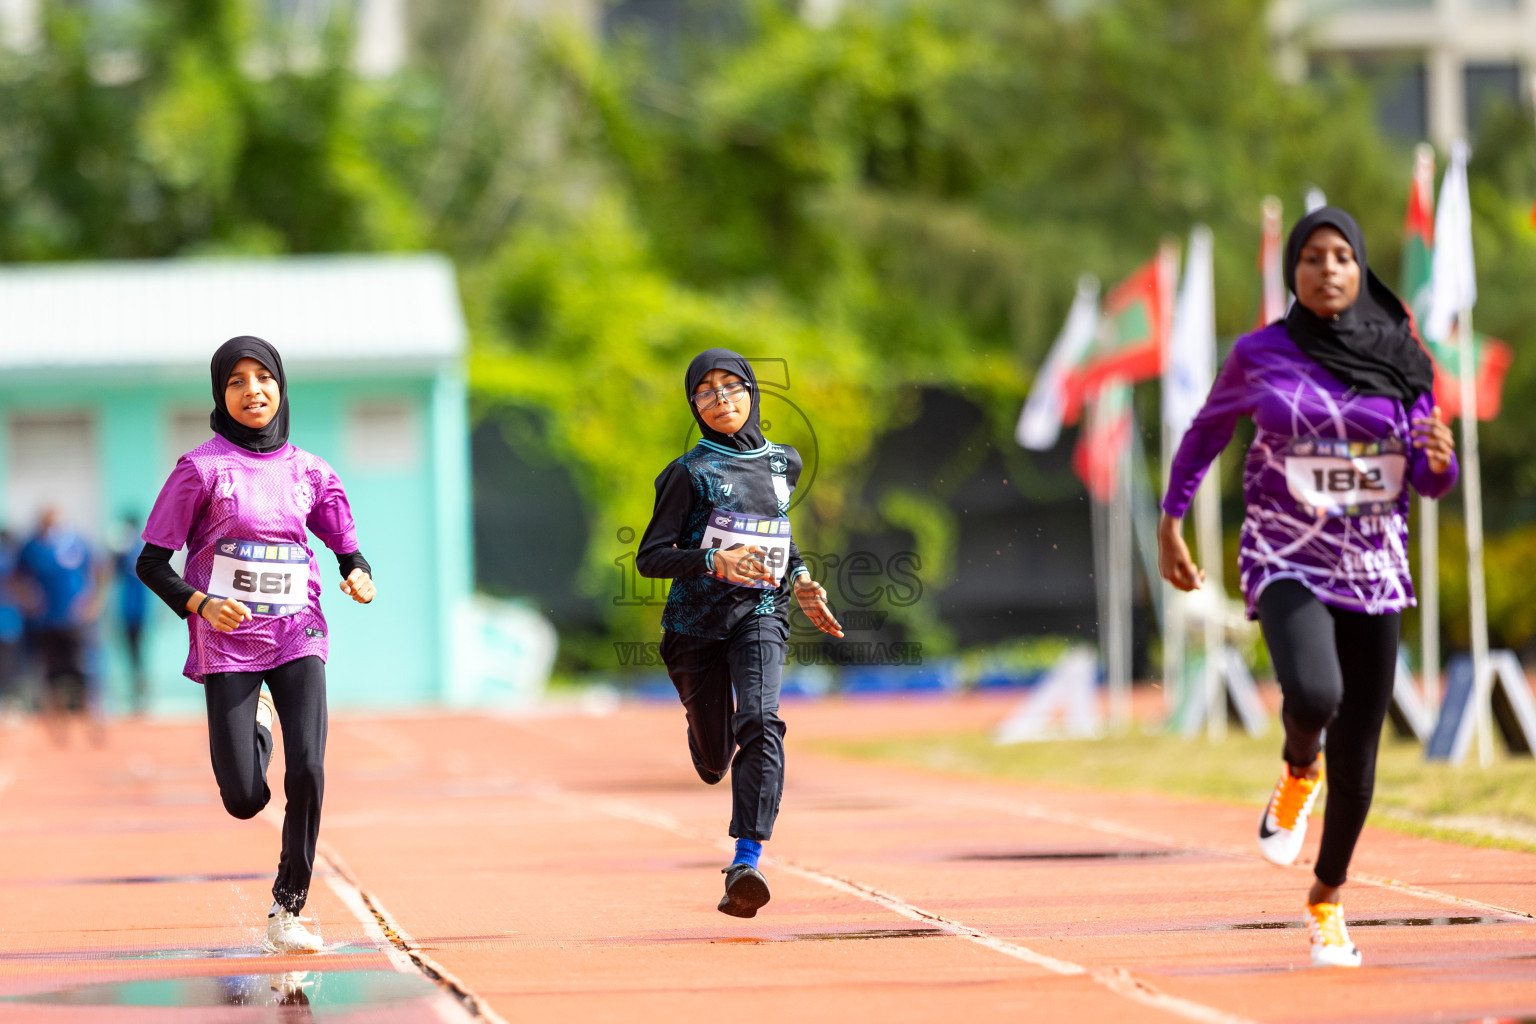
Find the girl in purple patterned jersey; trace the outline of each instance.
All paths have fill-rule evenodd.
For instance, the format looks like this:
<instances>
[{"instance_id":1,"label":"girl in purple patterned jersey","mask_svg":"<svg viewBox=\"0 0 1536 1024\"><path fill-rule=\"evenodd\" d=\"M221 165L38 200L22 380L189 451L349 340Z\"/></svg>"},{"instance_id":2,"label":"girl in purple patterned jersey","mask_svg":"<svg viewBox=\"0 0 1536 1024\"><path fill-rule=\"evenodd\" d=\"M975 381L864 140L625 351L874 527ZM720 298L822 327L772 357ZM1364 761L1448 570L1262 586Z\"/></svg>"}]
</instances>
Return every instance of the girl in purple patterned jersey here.
<instances>
[{"instance_id":1,"label":"girl in purple patterned jersey","mask_svg":"<svg viewBox=\"0 0 1536 1024\"><path fill-rule=\"evenodd\" d=\"M1321 775L1321 742L1326 728L1328 801L1306 921L1315 966L1357 966L1361 960L1345 929L1339 894L1372 797L1377 749L1394 682L1401 612L1414 602L1407 552L1409 488L1438 499L1458 478L1452 438L1432 400L1433 371L1401 303L1368 269L1360 227L1345 211L1325 206L1299 221L1288 240L1284 272L1296 301L1284 319L1239 339L1173 460L1159 533L1161 574L1179 589L1194 590L1204 580L1182 539L1182 518L1208 466L1229 442L1238 418L1252 417L1258 430L1246 456L1239 568L1249 616L1259 619L1283 695L1284 769L1259 824L1260 852L1276 864L1290 864L1298 856Z\"/></svg>"},{"instance_id":2,"label":"girl in purple patterned jersey","mask_svg":"<svg viewBox=\"0 0 1536 1024\"><path fill-rule=\"evenodd\" d=\"M289 444L285 375L279 353L261 338L237 337L220 346L211 362L214 437L180 458L155 503L142 536L146 545L136 564L139 578L189 624L190 650L184 673L204 686L213 769L226 810L242 820L256 816L271 799L265 777L272 750L273 716L281 720L285 744L285 812L281 853L267 929L267 943L279 952L317 952L321 940L299 920L311 879L324 787L323 763L327 729L324 664L328 652L319 567L306 539L311 531L339 558L342 592L363 605L374 598L371 568L359 552L352 516L340 479L322 459ZM188 547L184 579L169 565L172 552Z\"/></svg>"}]
</instances>

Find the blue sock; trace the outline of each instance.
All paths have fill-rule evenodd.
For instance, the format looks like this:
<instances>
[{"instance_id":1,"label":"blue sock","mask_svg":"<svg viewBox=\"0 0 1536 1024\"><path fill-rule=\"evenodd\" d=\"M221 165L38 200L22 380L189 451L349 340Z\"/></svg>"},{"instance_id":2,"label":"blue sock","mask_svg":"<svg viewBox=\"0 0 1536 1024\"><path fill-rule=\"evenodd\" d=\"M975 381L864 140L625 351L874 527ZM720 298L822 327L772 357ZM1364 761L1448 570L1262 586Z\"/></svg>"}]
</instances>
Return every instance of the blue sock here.
<instances>
[{"instance_id":1,"label":"blue sock","mask_svg":"<svg viewBox=\"0 0 1536 1024\"><path fill-rule=\"evenodd\" d=\"M735 845L735 852L732 864L745 864L753 868L757 867L763 847L761 842L744 838L737 838Z\"/></svg>"}]
</instances>

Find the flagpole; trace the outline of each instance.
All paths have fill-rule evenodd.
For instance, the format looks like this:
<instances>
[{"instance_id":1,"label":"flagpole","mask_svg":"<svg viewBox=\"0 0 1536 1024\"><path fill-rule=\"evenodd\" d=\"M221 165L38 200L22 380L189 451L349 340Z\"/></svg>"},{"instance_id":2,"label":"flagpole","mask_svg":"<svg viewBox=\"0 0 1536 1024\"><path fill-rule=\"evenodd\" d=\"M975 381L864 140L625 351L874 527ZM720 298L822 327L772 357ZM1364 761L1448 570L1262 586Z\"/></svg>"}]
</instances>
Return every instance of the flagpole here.
<instances>
[{"instance_id":1,"label":"flagpole","mask_svg":"<svg viewBox=\"0 0 1536 1024\"><path fill-rule=\"evenodd\" d=\"M1117 484L1111 500L1109 522L1109 580L1111 600L1110 645L1113 668L1109 675L1110 725L1112 733L1125 733L1131 726L1131 659L1133 543L1130 501L1131 455L1129 444L1138 443L1133 419L1130 443L1122 446Z\"/></svg>"},{"instance_id":2,"label":"flagpole","mask_svg":"<svg viewBox=\"0 0 1536 1024\"><path fill-rule=\"evenodd\" d=\"M1109 504L1098 500L1090 486L1089 491L1093 552L1095 595L1097 610L1096 632L1104 671L1108 715L1106 719L1113 720L1116 664L1112 640L1113 599L1109 582L1111 561L1109 545L1111 511Z\"/></svg>"},{"instance_id":3,"label":"flagpole","mask_svg":"<svg viewBox=\"0 0 1536 1024\"><path fill-rule=\"evenodd\" d=\"M1419 501L1420 518L1419 527L1420 576L1421 582L1419 597L1421 632L1421 690L1432 727L1438 717L1440 702L1439 667L1440 663L1438 557L1438 501L1421 494Z\"/></svg>"},{"instance_id":4,"label":"flagpole","mask_svg":"<svg viewBox=\"0 0 1536 1024\"><path fill-rule=\"evenodd\" d=\"M1187 630L1184 595L1165 580L1159 580L1164 596L1163 645L1163 698L1165 722L1171 721L1178 708L1184 681ZM1162 493L1166 494L1173 456L1172 431L1164 413L1162 427Z\"/></svg>"},{"instance_id":5,"label":"flagpole","mask_svg":"<svg viewBox=\"0 0 1536 1024\"><path fill-rule=\"evenodd\" d=\"M1493 763L1491 699L1483 545L1480 469L1478 446L1476 378L1472 308L1466 305L1459 313L1457 323L1462 435L1461 467L1468 560L1468 586L1475 709L1475 731L1480 765L1486 768Z\"/></svg>"},{"instance_id":6,"label":"flagpole","mask_svg":"<svg viewBox=\"0 0 1536 1024\"><path fill-rule=\"evenodd\" d=\"M1421 677L1420 690L1432 727L1439 715L1440 705L1439 541L1439 507L1437 499L1419 495L1419 537L1420 571L1419 602L1421 637ZM1435 156L1433 146L1421 142L1416 148L1408 218L1409 226L1420 235L1420 245L1424 243L1423 231L1428 228L1432 231L1433 220L1423 221L1429 213L1434 187ZM1410 252L1405 250L1403 295L1421 321L1418 325L1421 335L1424 331L1422 320L1425 311L1421 299L1425 282L1409 276Z\"/></svg>"},{"instance_id":7,"label":"flagpole","mask_svg":"<svg viewBox=\"0 0 1536 1024\"><path fill-rule=\"evenodd\" d=\"M1225 678L1223 663L1225 652L1224 624L1226 595L1224 585L1220 519L1219 456L1202 482L1196 496L1196 529L1199 554L1206 576L1203 587L1208 593L1204 629L1205 664L1204 669L1204 688L1207 735L1209 742L1221 742L1226 736L1227 716Z\"/></svg>"}]
</instances>

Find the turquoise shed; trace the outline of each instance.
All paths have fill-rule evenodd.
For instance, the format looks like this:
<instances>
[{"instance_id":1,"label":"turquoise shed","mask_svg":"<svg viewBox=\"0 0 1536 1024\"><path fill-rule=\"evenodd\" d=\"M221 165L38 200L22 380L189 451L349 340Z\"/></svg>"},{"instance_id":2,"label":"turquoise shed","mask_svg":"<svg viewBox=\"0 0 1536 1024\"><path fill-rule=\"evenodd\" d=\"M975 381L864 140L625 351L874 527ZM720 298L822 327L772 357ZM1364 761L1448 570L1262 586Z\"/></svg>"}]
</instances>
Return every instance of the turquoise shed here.
<instances>
[{"instance_id":1,"label":"turquoise shed","mask_svg":"<svg viewBox=\"0 0 1536 1024\"><path fill-rule=\"evenodd\" d=\"M374 567L380 598L363 608L340 594L334 558L313 540L326 580L324 607L331 628L330 699L340 706L407 706L453 699L455 616L467 606L471 585L468 437L464 362L466 330L452 265L437 255L368 255L20 265L0 268L0 519L18 535L30 532L43 505L53 505L105 550L113 544L123 515L146 515L176 458L210 436L208 359L223 339L246 334L267 338L283 355L289 381L292 442L323 457L337 470L350 496L362 550ZM180 675L187 647L185 626L153 598L147 642L152 708L160 713L196 712L203 706L198 686ZM110 706L121 707L127 683L109 605L103 628Z\"/></svg>"}]
</instances>

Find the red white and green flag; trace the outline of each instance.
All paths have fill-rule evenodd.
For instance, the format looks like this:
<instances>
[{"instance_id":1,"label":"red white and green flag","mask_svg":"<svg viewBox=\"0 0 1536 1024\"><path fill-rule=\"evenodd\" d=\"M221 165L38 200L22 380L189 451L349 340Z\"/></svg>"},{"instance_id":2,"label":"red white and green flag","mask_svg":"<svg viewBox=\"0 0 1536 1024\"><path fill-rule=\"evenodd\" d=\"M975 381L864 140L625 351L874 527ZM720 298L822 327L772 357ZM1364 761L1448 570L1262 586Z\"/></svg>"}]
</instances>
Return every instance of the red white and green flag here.
<instances>
[{"instance_id":1,"label":"red white and green flag","mask_svg":"<svg viewBox=\"0 0 1536 1024\"><path fill-rule=\"evenodd\" d=\"M1069 401L1068 389L1074 375L1097 335L1099 316L1099 281L1091 275L1083 275L1079 280L1077 294L1064 326L1054 342L1045 361L1037 371L1016 428L1016 440L1022 447L1038 450L1048 450L1056 445Z\"/></svg>"},{"instance_id":2,"label":"red white and green flag","mask_svg":"<svg viewBox=\"0 0 1536 1024\"><path fill-rule=\"evenodd\" d=\"M1111 380L1128 384L1160 377L1165 369L1170 334L1177 263L1177 246L1165 245L1159 253L1109 292L1104 301L1095 342L1067 384L1064 418L1068 423L1075 422L1084 403L1093 401L1097 392Z\"/></svg>"},{"instance_id":3,"label":"red white and green flag","mask_svg":"<svg viewBox=\"0 0 1536 1024\"><path fill-rule=\"evenodd\" d=\"M1255 330L1281 319L1286 314L1287 298L1283 275L1282 258L1283 207L1280 198L1271 195L1265 197L1262 203L1262 232L1259 259L1259 269L1261 290L1259 310Z\"/></svg>"},{"instance_id":4,"label":"red white and green flag","mask_svg":"<svg viewBox=\"0 0 1536 1024\"><path fill-rule=\"evenodd\" d=\"M1454 338L1429 338L1425 329L1433 287L1434 202L1433 197L1434 152L1426 143L1418 147L1405 219L1400 292L1407 306L1422 344L1431 356L1435 370L1435 396L1444 417L1459 417L1461 410L1459 354ZM1474 332L1475 385L1478 420L1491 420L1499 414L1503 382L1513 358L1512 348L1504 341Z\"/></svg>"},{"instance_id":5,"label":"red white and green flag","mask_svg":"<svg viewBox=\"0 0 1536 1024\"><path fill-rule=\"evenodd\" d=\"M1121 379L1115 378L1103 382L1096 390L1073 454L1073 468L1095 501L1105 505L1112 500L1121 486L1121 470L1124 452L1132 441L1132 386Z\"/></svg>"}]
</instances>

